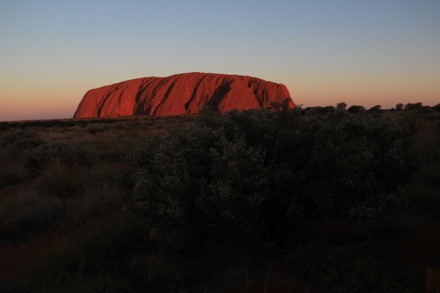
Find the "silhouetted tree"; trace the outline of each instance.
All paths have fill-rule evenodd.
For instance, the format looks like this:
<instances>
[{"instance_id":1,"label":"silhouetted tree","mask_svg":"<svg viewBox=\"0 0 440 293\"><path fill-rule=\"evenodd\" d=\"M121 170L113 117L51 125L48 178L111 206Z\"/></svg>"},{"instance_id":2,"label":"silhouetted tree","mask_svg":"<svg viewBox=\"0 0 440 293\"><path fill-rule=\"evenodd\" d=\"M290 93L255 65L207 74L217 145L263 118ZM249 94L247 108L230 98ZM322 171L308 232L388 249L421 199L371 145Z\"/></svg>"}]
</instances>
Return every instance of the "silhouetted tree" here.
<instances>
[{"instance_id":1,"label":"silhouetted tree","mask_svg":"<svg viewBox=\"0 0 440 293\"><path fill-rule=\"evenodd\" d=\"M315 107L308 107L304 109L303 108L303 112L307 115L308 114L324 114L323 111L323 107L317 106L313 106Z\"/></svg>"},{"instance_id":2,"label":"silhouetted tree","mask_svg":"<svg viewBox=\"0 0 440 293\"><path fill-rule=\"evenodd\" d=\"M337 103L336 109L339 111L345 111L347 106L348 105L344 102L339 102L341 103Z\"/></svg>"},{"instance_id":3,"label":"silhouetted tree","mask_svg":"<svg viewBox=\"0 0 440 293\"><path fill-rule=\"evenodd\" d=\"M337 109L333 106L325 106L323 109L324 114L331 113L335 112L336 110Z\"/></svg>"},{"instance_id":4,"label":"silhouetted tree","mask_svg":"<svg viewBox=\"0 0 440 293\"><path fill-rule=\"evenodd\" d=\"M404 106L405 110L417 110L422 108L423 106L424 105L420 102L416 102L418 103L408 103Z\"/></svg>"},{"instance_id":5,"label":"silhouetted tree","mask_svg":"<svg viewBox=\"0 0 440 293\"><path fill-rule=\"evenodd\" d=\"M347 111L351 113L360 113L365 111L365 108L363 106L359 105L351 105L353 106L349 107Z\"/></svg>"},{"instance_id":6,"label":"silhouetted tree","mask_svg":"<svg viewBox=\"0 0 440 293\"><path fill-rule=\"evenodd\" d=\"M397 104L396 104L395 108L398 112L399 111L403 110L404 106L404 104L403 103L399 103Z\"/></svg>"},{"instance_id":7,"label":"silhouetted tree","mask_svg":"<svg viewBox=\"0 0 440 293\"><path fill-rule=\"evenodd\" d=\"M376 105L372 107L368 110L371 111L381 111L381 105Z\"/></svg>"}]
</instances>

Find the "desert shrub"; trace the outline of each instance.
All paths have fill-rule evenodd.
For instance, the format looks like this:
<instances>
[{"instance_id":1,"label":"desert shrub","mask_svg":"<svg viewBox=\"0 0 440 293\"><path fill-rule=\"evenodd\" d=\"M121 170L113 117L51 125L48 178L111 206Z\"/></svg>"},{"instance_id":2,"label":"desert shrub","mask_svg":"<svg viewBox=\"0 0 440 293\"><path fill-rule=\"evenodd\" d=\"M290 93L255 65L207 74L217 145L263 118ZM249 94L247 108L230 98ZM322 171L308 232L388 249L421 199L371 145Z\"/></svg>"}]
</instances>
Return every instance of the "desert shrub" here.
<instances>
[{"instance_id":1,"label":"desert shrub","mask_svg":"<svg viewBox=\"0 0 440 293\"><path fill-rule=\"evenodd\" d=\"M111 186L103 186L103 187L88 191L83 194L74 197L64 198L48 196L35 191L26 191L22 192L16 196L8 198L3 202L0 208L0 225L18 224L24 227L31 226L23 232L27 232L37 234L42 231L57 229L61 227L72 227L76 224L82 224L99 215L104 215L110 212L120 212L122 205L122 198L119 192ZM13 234L8 237L13 238ZM9 239L11 242L15 239Z\"/></svg>"},{"instance_id":2,"label":"desert shrub","mask_svg":"<svg viewBox=\"0 0 440 293\"><path fill-rule=\"evenodd\" d=\"M178 288L184 288L191 278L189 268L184 264L175 262L171 259L161 255L152 254L146 249L148 242L138 225L129 218L110 218L106 220L84 225L66 235L54 245L47 250L36 264L27 284L35 292L168 292L182 292Z\"/></svg>"},{"instance_id":3,"label":"desert shrub","mask_svg":"<svg viewBox=\"0 0 440 293\"><path fill-rule=\"evenodd\" d=\"M15 184L26 181L30 177L30 173L24 164L23 159L19 156L13 157L10 152L6 150L0 149L0 162L2 162L2 166L0 169L0 188L3 187Z\"/></svg>"},{"instance_id":4,"label":"desert shrub","mask_svg":"<svg viewBox=\"0 0 440 293\"><path fill-rule=\"evenodd\" d=\"M350 106L347 110L348 112L353 113L361 113L365 112L365 108L363 106L359 105L354 105Z\"/></svg>"},{"instance_id":5,"label":"desert shrub","mask_svg":"<svg viewBox=\"0 0 440 293\"><path fill-rule=\"evenodd\" d=\"M62 203L59 199L44 197L35 192L27 191L8 199L2 204L0 211L0 219L1 224L26 224L30 223L35 224L38 226L46 226L54 222L62 219L63 215L63 207Z\"/></svg>"},{"instance_id":6,"label":"desert shrub","mask_svg":"<svg viewBox=\"0 0 440 293\"><path fill-rule=\"evenodd\" d=\"M345 243L337 246L331 243L319 242L313 242L300 248L291 258L293 269L299 276L304 276L307 281L314 284L326 292L417 292L421 291L417 281L420 276L403 267L397 268L386 258L371 252L375 250L384 252L383 243L365 242L358 244Z\"/></svg>"},{"instance_id":7,"label":"desert shrub","mask_svg":"<svg viewBox=\"0 0 440 293\"><path fill-rule=\"evenodd\" d=\"M132 190L136 183L134 174L133 174L132 170L123 169L118 171L115 175L114 179L115 185L117 189L124 192L128 192Z\"/></svg>"},{"instance_id":8,"label":"desert shrub","mask_svg":"<svg viewBox=\"0 0 440 293\"><path fill-rule=\"evenodd\" d=\"M122 204L122 196L113 186L107 185L103 185L92 190L88 190L78 196L67 198L63 201L65 217L64 219L66 223L81 223L95 216L102 215L112 212L121 212Z\"/></svg>"},{"instance_id":9,"label":"desert shrub","mask_svg":"<svg viewBox=\"0 0 440 293\"><path fill-rule=\"evenodd\" d=\"M94 184L93 179L89 170L83 167L76 165L67 165L63 162L55 161L42 171L36 182L36 190L43 195L61 198L65 198L74 196L84 192Z\"/></svg>"},{"instance_id":10,"label":"desert shrub","mask_svg":"<svg viewBox=\"0 0 440 293\"><path fill-rule=\"evenodd\" d=\"M31 149L39 146L45 142L42 139L38 137L38 135L33 132L19 129L10 129L10 130L0 133L0 147L8 150L12 152L16 155L21 153L22 151Z\"/></svg>"},{"instance_id":11,"label":"desert shrub","mask_svg":"<svg viewBox=\"0 0 440 293\"><path fill-rule=\"evenodd\" d=\"M309 214L317 211L330 212L333 216L359 218L370 218L380 214L384 208L398 204L400 198L398 186L405 182L403 178L408 178L416 167L411 153L411 142L408 132L403 129L380 118L363 115L350 115L346 113L339 113L336 115L316 118L305 126L299 139L301 145L299 149L292 149L291 157L297 155L305 158L298 166L302 172L302 180L296 183L301 187L303 201Z\"/></svg>"},{"instance_id":12,"label":"desert shrub","mask_svg":"<svg viewBox=\"0 0 440 293\"><path fill-rule=\"evenodd\" d=\"M167 245L179 245L214 233L219 234L226 232L247 234L256 228L253 218L257 212L262 201L262 195L265 191L262 187L265 181L262 162L263 153L255 149L245 147L243 139L237 143L233 143L225 138L221 131L215 131L195 128L193 131L201 135L187 135L171 138L160 145L158 151L153 155L149 164L136 172L136 183L133 199L135 212L142 218L147 217L142 221L150 232L152 238Z\"/></svg>"},{"instance_id":13,"label":"desert shrub","mask_svg":"<svg viewBox=\"0 0 440 293\"><path fill-rule=\"evenodd\" d=\"M440 204L440 120L439 114L432 115L420 114L415 115L412 111L405 111L404 122L409 121L414 133L413 152L419 156L421 168L413 175L408 183L406 196L407 195L411 209L417 214L434 215Z\"/></svg>"},{"instance_id":14,"label":"desert shrub","mask_svg":"<svg viewBox=\"0 0 440 293\"><path fill-rule=\"evenodd\" d=\"M381 106L382 105L376 105L372 107L368 110L371 112L378 112L382 111Z\"/></svg>"},{"instance_id":15,"label":"desert shrub","mask_svg":"<svg viewBox=\"0 0 440 293\"><path fill-rule=\"evenodd\" d=\"M429 183L416 181L408 185L406 190L405 195L408 199L410 206L411 210L416 213L424 216L433 215L436 217L438 216L438 211L440 208L440 189L435 187Z\"/></svg>"},{"instance_id":16,"label":"desert shrub","mask_svg":"<svg viewBox=\"0 0 440 293\"><path fill-rule=\"evenodd\" d=\"M330 113L332 113L336 111L336 108L333 106L327 106L323 107L323 109L325 114Z\"/></svg>"},{"instance_id":17,"label":"desert shrub","mask_svg":"<svg viewBox=\"0 0 440 293\"><path fill-rule=\"evenodd\" d=\"M414 124L416 124L414 149L419 155L425 164L430 164L436 162L440 162L440 117L437 117L437 121L427 121L422 118L418 117Z\"/></svg>"},{"instance_id":18,"label":"desert shrub","mask_svg":"<svg viewBox=\"0 0 440 293\"><path fill-rule=\"evenodd\" d=\"M42 171L36 181L36 190L43 195L61 198L67 198L85 194L106 188L113 188L115 184L114 180L116 171L112 170L105 166L99 166L97 165L92 168L87 166L80 166L76 164L68 165L61 161L55 160Z\"/></svg>"},{"instance_id":19,"label":"desert shrub","mask_svg":"<svg viewBox=\"0 0 440 293\"><path fill-rule=\"evenodd\" d=\"M0 170L0 188L8 186L26 181L29 177L29 173L27 171L21 164L11 163L9 164L5 164L3 165L5 169Z\"/></svg>"},{"instance_id":20,"label":"desert shrub","mask_svg":"<svg viewBox=\"0 0 440 293\"><path fill-rule=\"evenodd\" d=\"M2 187L26 181L31 175L29 171L28 171L24 162L24 154L28 151L44 143L34 132L17 129L11 129L4 132L0 132L0 160L2 163L2 167L0 170L0 187Z\"/></svg>"},{"instance_id":21,"label":"desert shrub","mask_svg":"<svg viewBox=\"0 0 440 293\"><path fill-rule=\"evenodd\" d=\"M6 122L0 122L0 130L2 131L9 130L11 127L10 123Z\"/></svg>"},{"instance_id":22,"label":"desert shrub","mask_svg":"<svg viewBox=\"0 0 440 293\"><path fill-rule=\"evenodd\" d=\"M336 108L336 110L341 111L345 111L347 106L348 105L344 102L339 102L341 103L337 103Z\"/></svg>"},{"instance_id":23,"label":"desert shrub","mask_svg":"<svg viewBox=\"0 0 440 293\"><path fill-rule=\"evenodd\" d=\"M42 144L32 149L28 150L25 156L25 163L27 167L33 172L38 173L42 171L51 163L57 161L67 165L71 165L88 166L90 162L84 149L76 144L56 143L45 143L47 144Z\"/></svg>"},{"instance_id":24,"label":"desert shrub","mask_svg":"<svg viewBox=\"0 0 440 293\"><path fill-rule=\"evenodd\" d=\"M294 233L302 221L312 221L317 217L325 215L358 220L379 217L391 211L402 203L403 197L399 186L405 182L416 167L411 151L411 141L409 133L403 128L378 117L367 115L354 115L345 111L339 111L325 115L302 115L301 111L275 108L275 111L232 111L226 115L221 115L205 110L190 129L172 134L161 142L145 150L133 154L132 164L135 183L130 208L144 226L153 240L171 247L188 246L195 241L201 241L205 235L214 240L225 237L249 244L267 238L278 243L282 242L286 235Z\"/></svg>"},{"instance_id":25,"label":"desert shrub","mask_svg":"<svg viewBox=\"0 0 440 293\"><path fill-rule=\"evenodd\" d=\"M259 145L266 153L266 160L269 174L276 174L271 178L275 188L271 188L270 194L276 198L275 202L288 202L295 198L292 206L296 211L304 209L309 216L321 212L330 213L335 216L356 218L371 217L381 214L384 208L398 204L401 196L398 186L404 183L416 168L416 161L411 152L412 141L408 130L381 118L368 115L354 115L344 112L339 112L332 115L303 117L296 111L274 113L265 112L247 112L235 115L229 115L226 120L236 122L236 126L251 146Z\"/></svg>"},{"instance_id":26,"label":"desert shrub","mask_svg":"<svg viewBox=\"0 0 440 293\"><path fill-rule=\"evenodd\" d=\"M421 102L416 102L418 103L407 103L404 107L405 110L418 110L422 109L423 105Z\"/></svg>"}]
</instances>

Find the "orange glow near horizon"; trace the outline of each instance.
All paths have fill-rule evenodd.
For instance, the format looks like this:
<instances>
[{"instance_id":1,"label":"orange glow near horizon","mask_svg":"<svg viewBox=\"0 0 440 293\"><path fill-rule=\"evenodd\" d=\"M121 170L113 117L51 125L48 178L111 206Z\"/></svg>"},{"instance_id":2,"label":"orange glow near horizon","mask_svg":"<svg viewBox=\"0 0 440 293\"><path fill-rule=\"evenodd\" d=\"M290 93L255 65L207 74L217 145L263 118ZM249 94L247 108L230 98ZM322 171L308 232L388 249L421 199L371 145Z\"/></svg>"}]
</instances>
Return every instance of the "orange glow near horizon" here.
<instances>
[{"instance_id":1,"label":"orange glow near horizon","mask_svg":"<svg viewBox=\"0 0 440 293\"><path fill-rule=\"evenodd\" d=\"M339 102L345 102L349 105L361 105L367 108L377 105L381 105L383 109L393 108L398 103L410 103L421 102L425 105L434 106L440 103L440 99L435 88L430 88L426 87L422 84L414 84L406 83L403 87L396 89L388 87L384 84L381 86L372 87L367 84L363 87L358 84L337 84L318 82L314 83L309 81L301 84L297 82L291 84L285 83L288 88L295 103L304 107L336 105ZM55 88L48 86L37 91L32 91L33 87L16 90L13 88L3 88L0 92L2 98L0 101L0 121L47 119L71 118L82 98L88 89L76 89L59 87ZM103 86L104 84L93 86L96 87Z\"/></svg>"}]
</instances>

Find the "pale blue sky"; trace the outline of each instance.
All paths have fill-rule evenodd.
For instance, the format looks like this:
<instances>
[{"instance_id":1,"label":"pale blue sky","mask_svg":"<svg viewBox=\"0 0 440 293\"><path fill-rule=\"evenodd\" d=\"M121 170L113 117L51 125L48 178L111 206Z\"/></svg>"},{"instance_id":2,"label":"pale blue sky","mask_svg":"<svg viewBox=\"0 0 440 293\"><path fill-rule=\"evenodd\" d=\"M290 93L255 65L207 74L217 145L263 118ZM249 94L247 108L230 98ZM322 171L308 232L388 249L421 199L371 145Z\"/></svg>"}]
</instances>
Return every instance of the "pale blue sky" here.
<instances>
[{"instance_id":1,"label":"pale blue sky","mask_svg":"<svg viewBox=\"0 0 440 293\"><path fill-rule=\"evenodd\" d=\"M349 105L358 104L368 107L378 104L385 108L393 107L398 102L421 102L432 105L440 103L440 0L391 0L349 1L337 0L207 1L183 0L145 1L126 1L0 0L0 120L59 118L71 117L82 97L88 89L137 77L160 76L196 71L251 75L287 85L295 102L304 106L331 105L344 101Z\"/></svg>"}]
</instances>

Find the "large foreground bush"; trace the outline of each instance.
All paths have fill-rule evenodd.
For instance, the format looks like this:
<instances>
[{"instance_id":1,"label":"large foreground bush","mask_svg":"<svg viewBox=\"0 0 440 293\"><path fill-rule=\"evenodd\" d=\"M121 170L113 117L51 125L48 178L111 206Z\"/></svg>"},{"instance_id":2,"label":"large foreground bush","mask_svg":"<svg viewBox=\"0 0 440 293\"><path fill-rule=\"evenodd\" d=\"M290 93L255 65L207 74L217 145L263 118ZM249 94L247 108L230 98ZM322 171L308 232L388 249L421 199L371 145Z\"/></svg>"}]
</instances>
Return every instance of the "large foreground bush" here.
<instances>
[{"instance_id":1,"label":"large foreground bush","mask_svg":"<svg viewBox=\"0 0 440 293\"><path fill-rule=\"evenodd\" d=\"M246 244L268 242L282 244L289 238L296 237L296 232L305 221L313 221L324 216L357 220L376 218L391 212L402 203L403 197L400 187L408 178L415 166L410 150L411 143L409 133L401 127L376 116L338 111L333 113L304 115L298 110L286 110L281 107L275 107L276 111L232 111L224 116L205 110L193 127L174 134L132 154L130 160L134 170L132 175L134 186L130 208L144 226L152 240L163 245L176 248L183 247L206 240L228 239Z\"/></svg>"}]
</instances>

